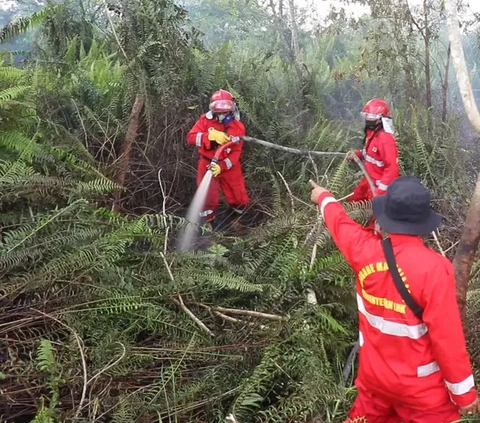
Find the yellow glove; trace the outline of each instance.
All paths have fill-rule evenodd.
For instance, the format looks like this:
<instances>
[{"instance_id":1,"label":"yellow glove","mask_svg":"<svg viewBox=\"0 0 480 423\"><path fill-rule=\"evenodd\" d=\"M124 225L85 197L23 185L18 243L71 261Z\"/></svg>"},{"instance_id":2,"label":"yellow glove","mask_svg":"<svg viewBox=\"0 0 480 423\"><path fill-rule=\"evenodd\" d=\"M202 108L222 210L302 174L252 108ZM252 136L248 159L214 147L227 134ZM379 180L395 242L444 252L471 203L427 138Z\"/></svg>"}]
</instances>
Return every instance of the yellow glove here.
<instances>
[{"instance_id":1,"label":"yellow glove","mask_svg":"<svg viewBox=\"0 0 480 423\"><path fill-rule=\"evenodd\" d=\"M212 172L213 176L216 177L221 173L221 167L216 162L215 164L211 164L209 168Z\"/></svg>"},{"instance_id":2,"label":"yellow glove","mask_svg":"<svg viewBox=\"0 0 480 423\"><path fill-rule=\"evenodd\" d=\"M230 140L229 136L225 133L221 131L219 131L213 128L209 128L208 138L210 141L214 141L221 145L225 144L226 143Z\"/></svg>"}]
</instances>

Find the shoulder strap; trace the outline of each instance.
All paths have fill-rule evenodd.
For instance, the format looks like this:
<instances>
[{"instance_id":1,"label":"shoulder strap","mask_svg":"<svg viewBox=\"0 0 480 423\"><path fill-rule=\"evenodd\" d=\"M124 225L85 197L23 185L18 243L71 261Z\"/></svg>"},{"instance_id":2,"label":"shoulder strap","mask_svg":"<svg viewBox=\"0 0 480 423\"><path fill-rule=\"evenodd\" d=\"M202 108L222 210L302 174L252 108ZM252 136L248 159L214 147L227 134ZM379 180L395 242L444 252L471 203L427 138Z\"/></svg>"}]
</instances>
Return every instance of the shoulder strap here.
<instances>
[{"instance_id":1,"label":"shoulder strap","mask_svg":"<svg viewBox=\"0 0 480 423\"><path fill-rule=\"evenodd\" d=\"M387 237L382 240L382 244L387 263L392 277L396 287L398 291L407 305L418 318L422 320L423 310L414 299L409 292L399 275L390 238Z\"/></svg>"}]
</instances>

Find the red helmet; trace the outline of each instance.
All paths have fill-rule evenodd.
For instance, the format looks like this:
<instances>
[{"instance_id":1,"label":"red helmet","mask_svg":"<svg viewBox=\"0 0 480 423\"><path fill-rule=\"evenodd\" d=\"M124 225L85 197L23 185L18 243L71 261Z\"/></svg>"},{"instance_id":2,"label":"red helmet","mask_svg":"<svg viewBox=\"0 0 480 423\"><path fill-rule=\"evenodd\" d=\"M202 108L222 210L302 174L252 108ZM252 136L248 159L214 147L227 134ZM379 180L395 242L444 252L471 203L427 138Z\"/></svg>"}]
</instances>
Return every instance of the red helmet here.
<instances>
[{"instance_id":1,"label":"red helmet","mask_svg":"<svg viewBox=\"0 0 480 423\"><path fill-rule=\"evenodd\" d=\"M231 93L225 90L221 89L212 95L210 101L210 105L209 107L212 112L216 113L220 113L235 112L235 103L234 98Z\"/></svg>"},{"instance_id":2,"label":"red helmet","mask_svg":"<svg viewBox=\"0 0 480 423\"><path fill-rule=\"evenodd\" d=\"M378 99L372 99L366 104L362 110L362 112L367 119L372 118L377 119L381 117L390 117L390 112L389 108L387 104L384 100Z\"/></svg>"}]
</instances>

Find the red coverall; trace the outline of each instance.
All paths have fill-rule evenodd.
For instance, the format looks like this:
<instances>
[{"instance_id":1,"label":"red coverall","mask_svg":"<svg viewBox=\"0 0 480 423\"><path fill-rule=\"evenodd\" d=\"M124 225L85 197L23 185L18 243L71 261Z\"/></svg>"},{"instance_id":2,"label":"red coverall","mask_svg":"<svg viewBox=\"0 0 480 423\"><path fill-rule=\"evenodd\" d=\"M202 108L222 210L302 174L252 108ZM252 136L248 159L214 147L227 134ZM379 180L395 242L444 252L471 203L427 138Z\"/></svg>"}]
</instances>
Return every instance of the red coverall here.
<instances>
[{"instance_id":1,"label":"red coverall","mask_svg":"<svg viewBox=\"0 0 480 423\"><path fill-rule=\"evenodd\" d=\"M238 213L242 214L250 200L247 193L240 161L240 158L243 146L243 140L231 147L223 150L218 163L221 168L221 172L217 177L212 179L207 196L204 208L200 215L208 221L213 220L215 216L215 212L219 202L219 189L221 188L228 204ZM209 118L207 114L203 114L191 129L187 135L187 144L196 146L200 155L198 165L197 182L197 186L200 184L216 152L218 144L208 140L208 129L212 127L217 130L225 132L228 136L242 136L246 134L245 126L241 121L233 120L228 126L219 122L214 118Z\"/></svg>"},{"instance_id":2,"label":"red coverall","mask_svg":"<svg viewBox=\"0 0 480 423\"><path fill-rule=\"evenodd\" d=\"M477 396L456 298L453 268L449 260L424 245L420 237L390 234L400 275L413 297L423 309L423 321L419 320L405 304L397 290L389 273L381 242L381 238L352 220L329 192L322 194L319 199L320 210L336 244L356 275L356 295L359 314L359 369L355 384L358 390L358 395L346 422L350 422L359 417L365 417L368 423L448 423L456 421L461 417L458 408L469 405L475 401Z\"/></svg>"},{"instance_id":3,"label":"red coverall","mask_svg":"<svg viewBox=\"0 0 480 423\"><path fill-rule=\"evenodd\" d=\"M359 150L355 152L358 157L364 160L365 168L376 187L375 195L384 195L389 184L399 176L398 154L395 139L393 135L381 129L379 131L367 130L365 146L363 150ZM348 198L348 201L352 201L371 200L373 196L366 177L363 177L355 189L352 196Z\"/></svg>"}]
</instances>

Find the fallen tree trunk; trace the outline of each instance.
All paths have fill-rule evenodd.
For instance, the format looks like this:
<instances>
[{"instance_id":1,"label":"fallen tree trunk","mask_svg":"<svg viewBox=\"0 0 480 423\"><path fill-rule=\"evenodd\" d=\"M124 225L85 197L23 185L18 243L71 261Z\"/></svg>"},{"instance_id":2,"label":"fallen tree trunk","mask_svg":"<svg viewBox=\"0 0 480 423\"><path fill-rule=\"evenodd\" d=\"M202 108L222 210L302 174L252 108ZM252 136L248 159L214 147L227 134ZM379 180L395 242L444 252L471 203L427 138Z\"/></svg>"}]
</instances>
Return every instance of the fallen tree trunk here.
<instances>
[{"instance_id":1,"label":"fallen tree trunk","mask_svg":"<svg viewBox=\"0 0 480 423\"><path fill-rule=\"evenodd\" d=\"M466 299L471 270L480 239L480 174L479 174L459 244L453 261L457 290L457 299L464 324L465 326L466 308ZM445 7L447 18L449 40L451 47L451 52L457 79L464 107L470 121L477 131L480 133L480 115L474 98L464 54L462 43L462 36L460 31L456 0L445 0Z\"/></svg>"}]
</instances>

